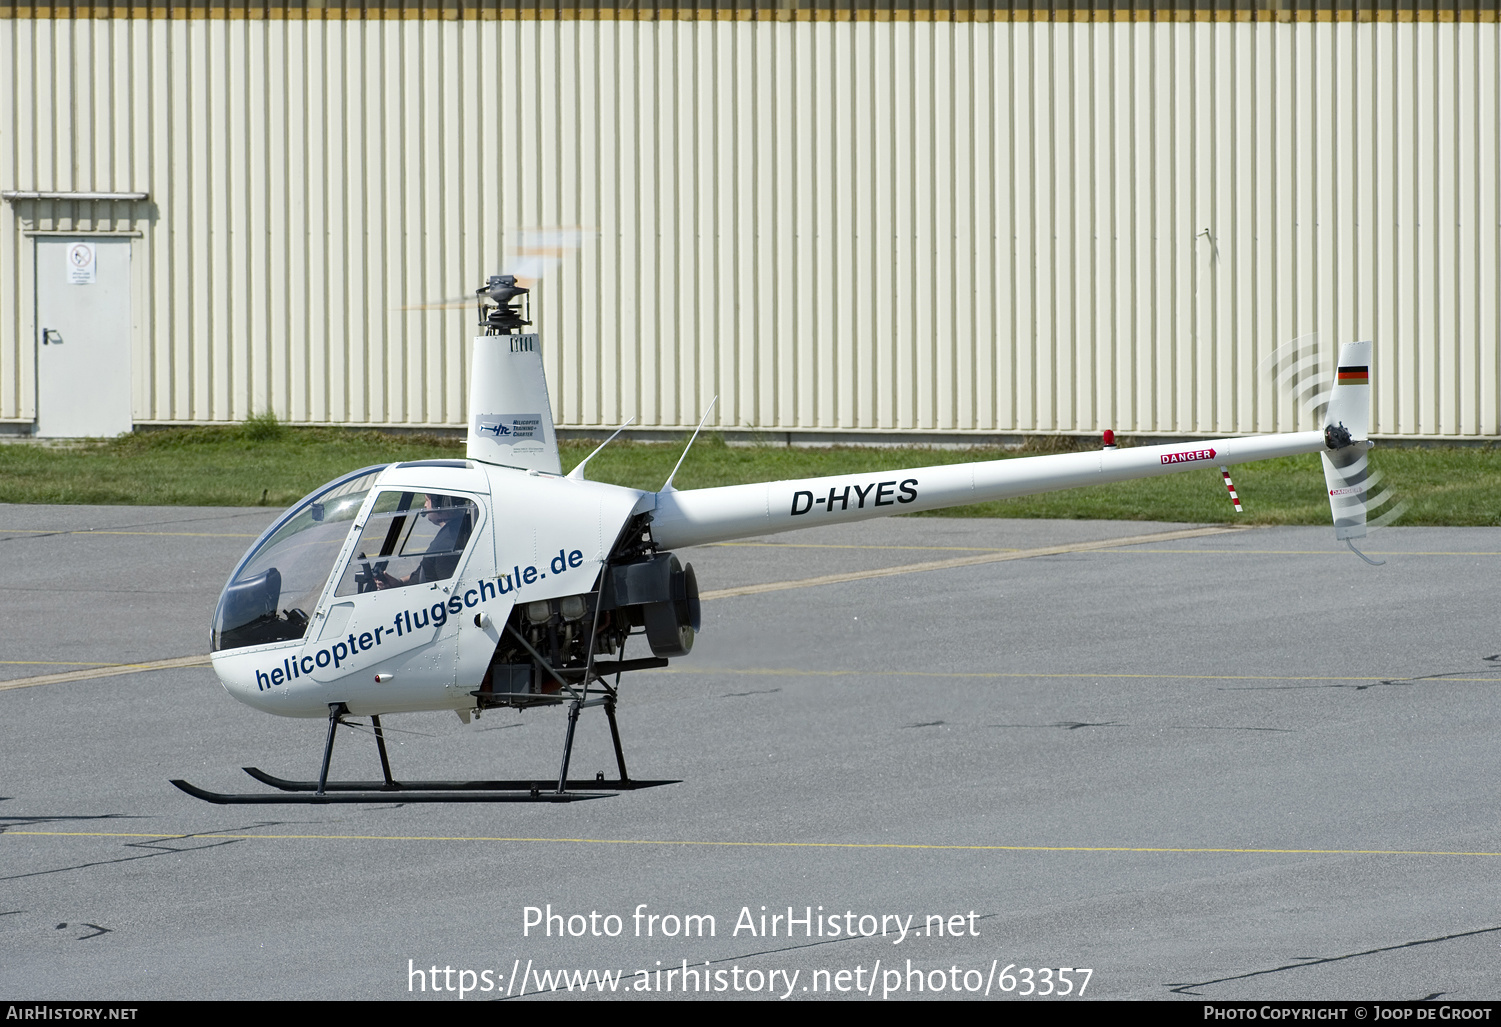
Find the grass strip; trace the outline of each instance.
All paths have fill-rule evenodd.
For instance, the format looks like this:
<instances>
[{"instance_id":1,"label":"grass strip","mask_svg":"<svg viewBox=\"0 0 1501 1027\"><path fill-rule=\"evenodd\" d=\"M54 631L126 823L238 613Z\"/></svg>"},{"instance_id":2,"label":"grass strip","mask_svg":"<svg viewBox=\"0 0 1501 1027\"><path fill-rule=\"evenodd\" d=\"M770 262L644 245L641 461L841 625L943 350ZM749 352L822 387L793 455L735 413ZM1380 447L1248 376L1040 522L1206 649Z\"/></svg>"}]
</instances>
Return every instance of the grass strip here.
<instances>
[{"instance_id":1,"label":"grass strip","mask_svg":"<svg viewBox=\"0 0 1501 1027\"><path fill-rule=\"evenodd\" d=\"M346 470L395 461L462 456L463 441L437 436L286 426L265 415L240 424L138 432L112 439L59 445L0 444L0 500L11 503L234 506L284 507ZM1246 513L1234 514L1217 469L1208 468L1167 476L953 508L941 513L952 516L1224 522L1260 525L1325 525L1330 519L1320 459L1311 455L1239 465L1233 473ZM841 447L729 446L717 435L700 437L674 484L682 489L1022 457L1073 449L1080 443L1068 438L1038 440L1023 450ZM1501 456L1491 447L1387 447L1374 449L1371 461L1410 506L1399 525L1501 526ZM645 489L660 488L681 452L682 445L615 441L590 464L590 479ZM567 470L594 450L593 441L563 442L562 463Z\"/></svg>"}]
</instances>

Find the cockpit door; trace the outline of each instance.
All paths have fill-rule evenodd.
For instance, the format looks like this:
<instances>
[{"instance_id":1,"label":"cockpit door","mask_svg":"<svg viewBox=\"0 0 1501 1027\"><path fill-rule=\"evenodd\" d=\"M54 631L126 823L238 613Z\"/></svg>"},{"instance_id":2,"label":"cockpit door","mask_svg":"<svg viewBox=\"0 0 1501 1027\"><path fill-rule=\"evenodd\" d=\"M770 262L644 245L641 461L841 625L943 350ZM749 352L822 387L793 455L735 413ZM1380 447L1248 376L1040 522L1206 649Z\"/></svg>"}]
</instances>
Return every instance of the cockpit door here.
<instances>
[{"instance_id":1,"label":"cockpit door","mask_svg":"<svg viewBox=\"0 0 1501 1027\"><path fill-rule=\"evenodd\" d=\"M407 488L381 488L364 511L315 618L307 642L298 657L299 670L317 680L334 681L373 667L407 685L419 682L445 685L452 683L456 661L456 635L461 617L450 610L450 599L477 547L486 544L487 497L463 493Z\"/></svg>"}]
</instances>

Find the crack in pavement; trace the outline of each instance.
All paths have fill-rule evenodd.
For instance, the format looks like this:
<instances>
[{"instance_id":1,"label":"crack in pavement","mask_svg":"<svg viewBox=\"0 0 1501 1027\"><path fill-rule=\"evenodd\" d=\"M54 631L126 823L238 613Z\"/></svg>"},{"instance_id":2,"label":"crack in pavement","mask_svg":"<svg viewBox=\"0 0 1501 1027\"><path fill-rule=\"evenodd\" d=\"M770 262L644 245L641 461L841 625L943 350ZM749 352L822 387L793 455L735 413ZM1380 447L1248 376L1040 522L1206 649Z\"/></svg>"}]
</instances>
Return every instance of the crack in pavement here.
<instances>
[{"instance_id":1,"label":"crack in pavement","mask_svg":"<svg viewBox=\"0 0 1501 1027\"><path fill-rule=\"evenodd\" d=\"M1130 725L1119 722L1085 722L1063 721L1046 724L988 724L984 726L991 728L1060 728L1072 731L1086 727L1125 727ZM926 726L924 725L911 725L915 726Z\"/></svg>"},{"instance_id":2,"label":"crack in pavement","mask_svg":"<svg viewBox=\"0 0 1501 1027\"><path fill-rule=\"evenodd\" d=\"M75 821L94 821L148 819L143 815L115 814L106 814L102 815L82 815L70 816L66 815L12 816L0 816L0 834L12 826L30 826L49 823L59 823Z\"/></svg>"},{"instance_id":3,"label":"crack in pavement","mask_svg":"<svg viewBox=\"0 0 1501 1027\"><path fill-rule=\"evenodd\" d=\"M0 537L0 541L21 540L32 538L45 538L73 534L89 534L168 525L180 525L229 520L250 515L241 509L231 512L190 517L160 518L146 521L50 531L9 528L0 531L23 533ZM266 511L274 516L280 512L267 506Z\"/></svg>"},{"instance_id":4,"label":"crack in pavement","mask_svg":"<svg viewBox=\"0 0 1501 1027\"><path fill-rule=\"evenodd\" d=\"M242 839L232 839L216 843L180 849L175 849L150 843L128 843L126 847L141 848L155 848L159 850L138 855L98 861L2 877L0 881L9 881L115 864L151 858L165 854L189 852L235 844Z\"/></svg>"},{"instance_id":5,"label":"crack in pavement","mask_svg":"<svg viewBox=\"0 0 1501 1027\"><path fill-rule=\"evenodd\" d=\"M1380 953L1389 952L1500 931L1501 926L1497 926L1413 941L1330 957L1297 957L1305 961L1201 982L1171 984L1167 985L1172 992L1187 995L1199 995L1187 989L1207 986L1336 962Z\"/></svg>"},{"instance_id":6,"label":"crack in pavement","mask_svg":"<svg viewBox=\"0 0 1501 1027\"><path fill-rule=\"evenodd\" d=\"M1388 678L1359 682L1333 682L1325 684L1246 686L1222 686L1220 690L1228 691L1243 690L1292 690L1342 688L1365 690L1375 687L1411 687L1419 683L1429 681L1441 681L1452 678L1467 680L1463 675L1479 673L1494 673L1501 668L1484 667L1477 670L1469 669L1406 677ZM1501 663L1501 653L1481 658L1483 662Z\"/></svg>"},{"instance_id":7,"label":"crack in pavement","mask_svg":"<svg viewBox=\"0 0 1501 1027\"><path fill-rule=\"evenodd\" d=\"M156 850L141 854L1 877L0 881L15 880L140 860L168 854L201 851L238 843L246 839L235 838L219 840L208 844L179 848L175 848L163 843L175 841L184 841L201 837L200 833L162 836L156 840L125 843L124 847ZM255 823L246 827L223 829L201 833L209 837L232 830L247 831L257 828L282 826L284 822L274 821Z\"/></svg>"}]
</instances>

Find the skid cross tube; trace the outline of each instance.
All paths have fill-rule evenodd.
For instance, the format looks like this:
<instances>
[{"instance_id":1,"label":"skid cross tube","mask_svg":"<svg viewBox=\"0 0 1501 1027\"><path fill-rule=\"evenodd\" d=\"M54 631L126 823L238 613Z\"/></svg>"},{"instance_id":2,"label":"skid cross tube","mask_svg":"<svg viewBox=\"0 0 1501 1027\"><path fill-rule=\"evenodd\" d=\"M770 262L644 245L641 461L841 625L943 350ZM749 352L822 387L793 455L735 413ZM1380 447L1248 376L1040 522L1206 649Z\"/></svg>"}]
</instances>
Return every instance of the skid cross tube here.
<instances>
[{"instance_id":1,"label":"skid cross tube","mask_svg":"<svg viewBox=\"0 0 1501 1027\"><path fill-rule=\"evenodd\" d=\"M557 794L562 794L566 791L567 777L575 731L583 700L577 699L570 704L562 759L557 788Z\"/></svg>"},{"instance_id":2,"label":"skid cross tube","mask_svg":"<svg viewBox=\"0 0 1501 1027\"><path fill-rule=\"evenodd\" d=\"M317 792L320 796L324 794L331 761L331 755L337 727L342 721L342 717L349 712L344 702L329 703L329 714L328 729Z\"/></svg>"},{"instance_id":3,"label":"skid cross tube","mask_svg":"<svg viewBox=\"0 0 1501 1027\"><path fill-rule=\"evenodd\" d=\"M380 757L386 787L391 788L395 787L390 767L382 729L378 715L371 715L371 720Z\"/></svg>"},{"instance_id":4,"label":"skid cross tube","mask_svg":"<svg viewBox=\"0 0 1501 1027\"><path fill-rule=\"evenodd\" d=\"M623 756L623 750L615 714L616 700L612 693L609 698L605 701L604 706L610 729L620 777L620 782L624 784L630 781Z\"/></svg>"}]
</instances>

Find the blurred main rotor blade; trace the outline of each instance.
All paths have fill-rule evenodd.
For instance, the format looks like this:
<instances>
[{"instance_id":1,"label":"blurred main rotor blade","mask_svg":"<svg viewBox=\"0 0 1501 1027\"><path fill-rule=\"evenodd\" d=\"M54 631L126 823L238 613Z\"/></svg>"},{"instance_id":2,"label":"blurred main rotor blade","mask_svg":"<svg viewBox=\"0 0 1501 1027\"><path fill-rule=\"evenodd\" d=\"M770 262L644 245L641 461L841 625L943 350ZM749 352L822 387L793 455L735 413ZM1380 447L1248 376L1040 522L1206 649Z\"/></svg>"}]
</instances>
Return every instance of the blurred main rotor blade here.
<instances>
[{"instance_id":1,"label":"blurred main rotor blade","mask_svg":"<svg viewBox=\"0 0 1501 1027\"><path fill-rule=\"evenodd\" d=\"M425 303L400 306L395 309L406 311L425 310L467 309L475 306L477 298L474 293L466 296Z\"/></svg>"},{"instance_id":2,"label":"blurred main rotor blade","mask_svg":"<svg viewBox=\"0 0 1501 1027\"><path fill-rule=\"evenodd\" d=\"M530 288L563 260L599 234L593 228L576 227L539 227L519 229L498 274L512 276L521 287ZM463 309L473 307L487 290L483 289L465 295L402 306L400 310L434 310Z\"/></svg>"},{"instance_id":3,"label":"blurred main rotor blade","mask_svg":"<svg viewBox=\"0 0 1501 1027\"><path fill-rule=\"evenodd\" d=\"M502 273L511 275L523 286L530 287L565 258L578 250L598 233L581 227L524 228L518 232L518 238L507 259Z\"/></svg>"}]
</instances>

